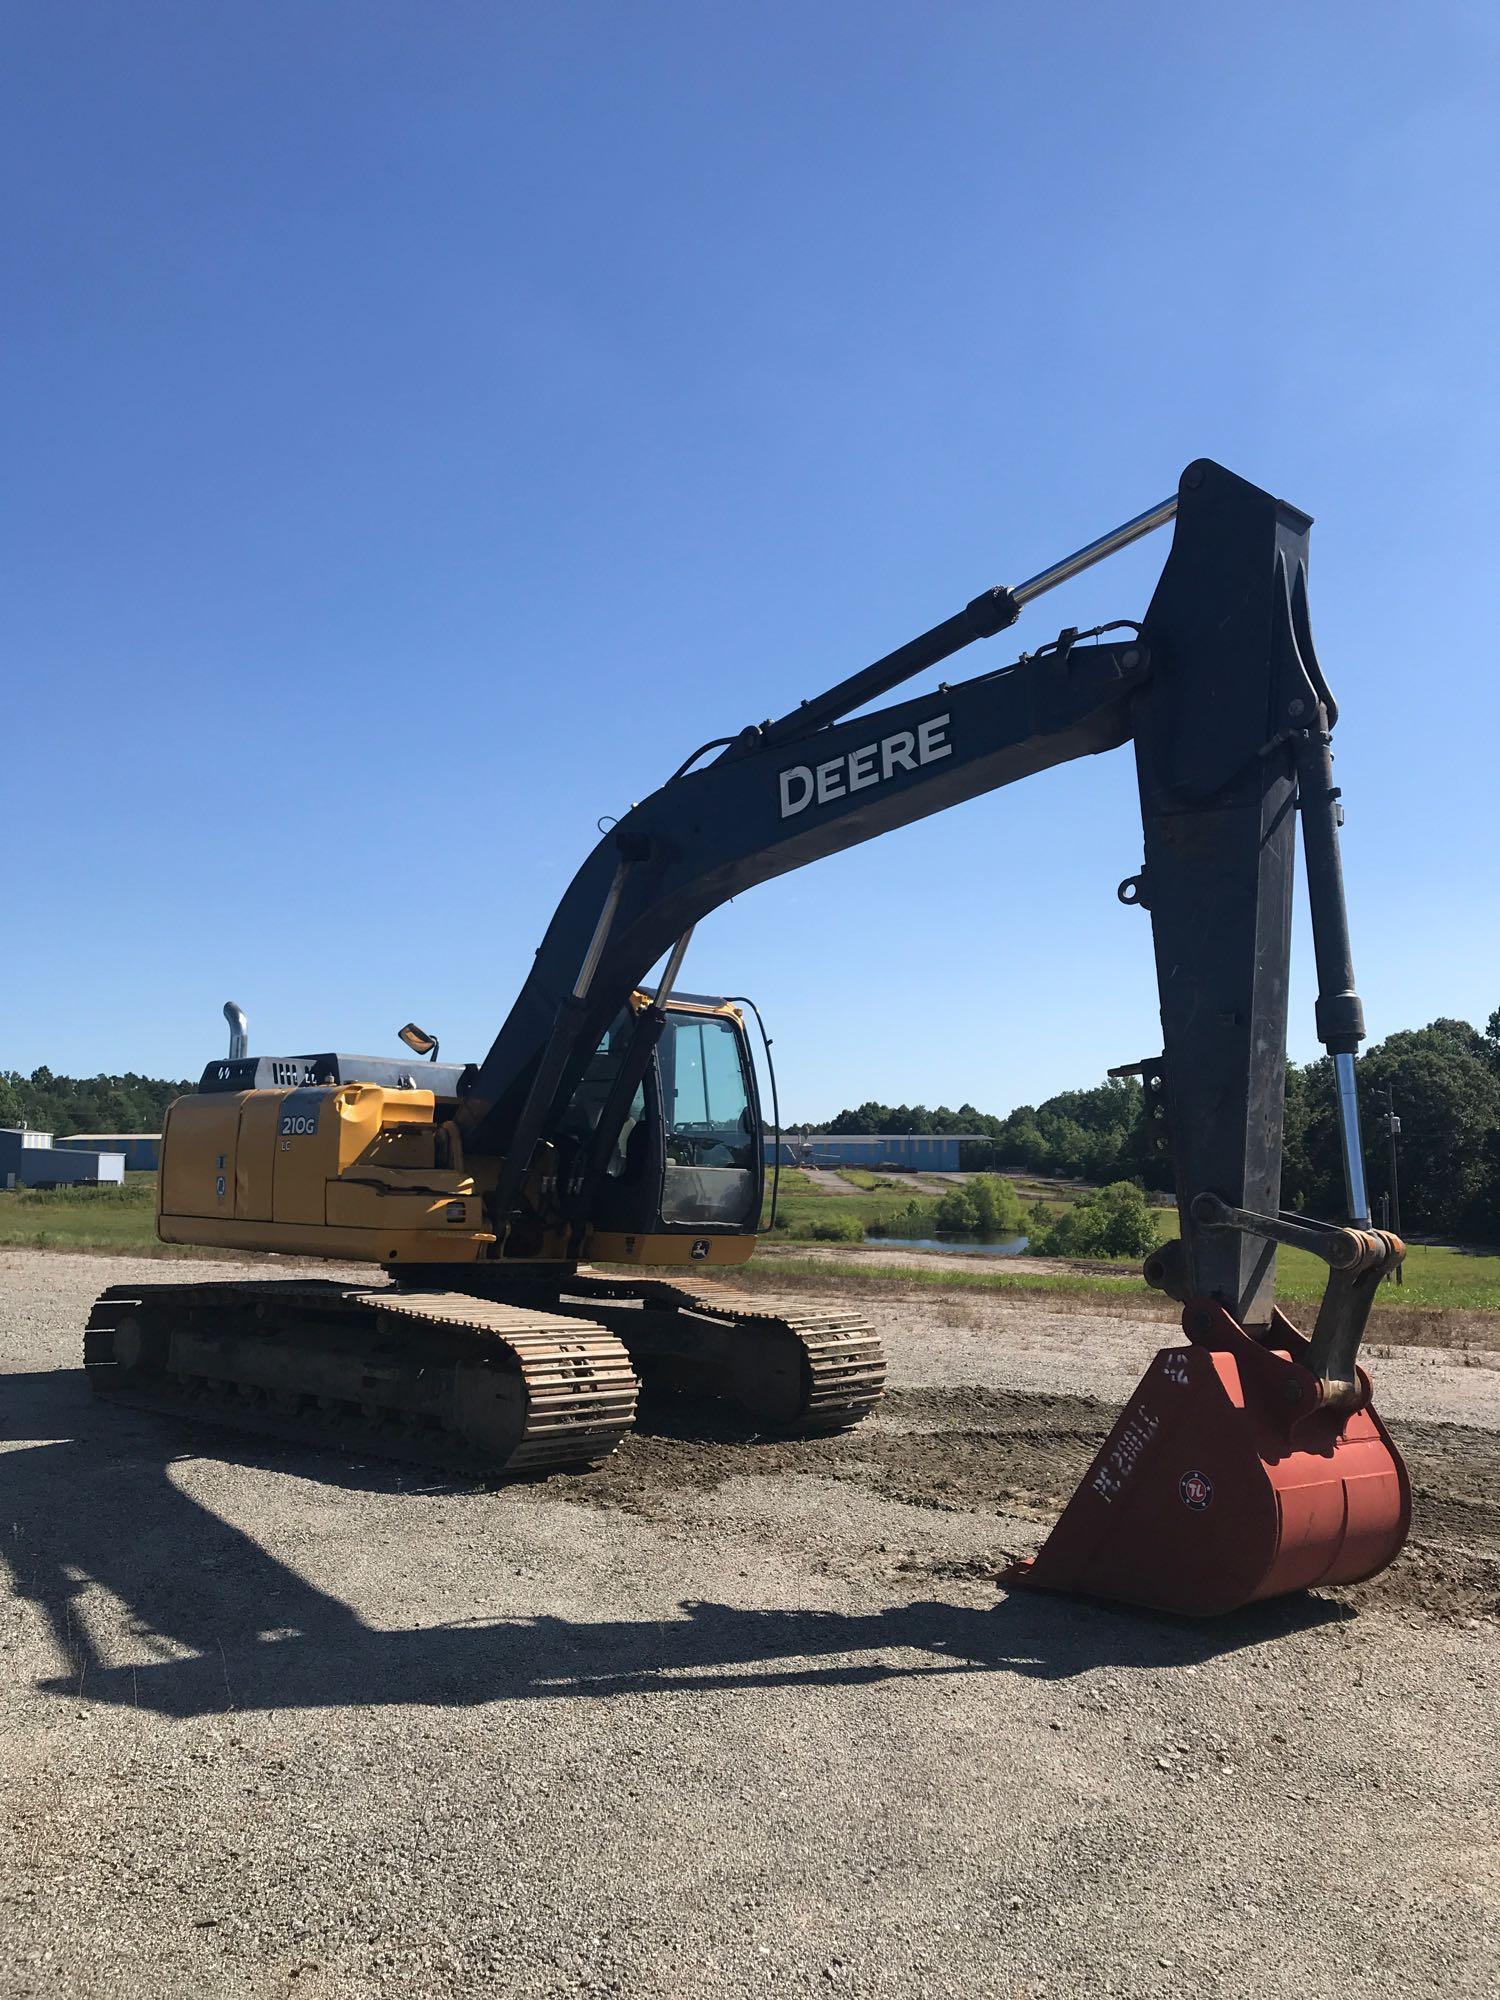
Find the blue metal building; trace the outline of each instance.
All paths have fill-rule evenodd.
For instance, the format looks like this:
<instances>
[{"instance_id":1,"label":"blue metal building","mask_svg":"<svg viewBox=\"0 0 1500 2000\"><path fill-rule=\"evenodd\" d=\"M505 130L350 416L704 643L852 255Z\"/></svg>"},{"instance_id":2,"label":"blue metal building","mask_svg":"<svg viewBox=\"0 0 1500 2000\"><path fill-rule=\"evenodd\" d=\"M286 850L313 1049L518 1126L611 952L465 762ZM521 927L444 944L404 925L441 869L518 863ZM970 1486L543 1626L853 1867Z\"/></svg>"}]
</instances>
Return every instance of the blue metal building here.
<instances>
[{"instance_id":1,"label":"blue metal building","mask_svg":"<svg viewBox=\"0 0 1500 2000\"><path fill-rule=\"evenodd\" d=\"M784 1135L780 1143L780 1161L783 1166L824 1166L836 1169L844 1164L876 1171L887 1169L911 1172L957 1172L960 1167L960 1148L965 1140L981 1135L953 1134L854 1135L821 1133ZM765 1155L768 1166L776 1160L776 1141L766 1138Z\"/></svg>"},{"instance_id":2,"label":"blue metal building","mask_svg":"<svg viewBox=\"0 0 1500 2000\"><path fill-rule=\"evenodd\" d=\"M159 1168L160 1134L126 1133L70 1134L53 1142L58 1149L90 1151L101 1153L118 1153L123 1157L126 1171L155 1171Z\"/></svg>"},{"instance_id":3,"label":"blue metal building","mask_svg":"<svg viewBox=\"0 0 1500 2000\"><path fill-rule=\"evenodd\" d=\"M75 1184L123 1183L126 1162L121 1154L54 1147L52 1134L27 1128L0 1128L0 1189Z\"/></svg>"}]
</instances>

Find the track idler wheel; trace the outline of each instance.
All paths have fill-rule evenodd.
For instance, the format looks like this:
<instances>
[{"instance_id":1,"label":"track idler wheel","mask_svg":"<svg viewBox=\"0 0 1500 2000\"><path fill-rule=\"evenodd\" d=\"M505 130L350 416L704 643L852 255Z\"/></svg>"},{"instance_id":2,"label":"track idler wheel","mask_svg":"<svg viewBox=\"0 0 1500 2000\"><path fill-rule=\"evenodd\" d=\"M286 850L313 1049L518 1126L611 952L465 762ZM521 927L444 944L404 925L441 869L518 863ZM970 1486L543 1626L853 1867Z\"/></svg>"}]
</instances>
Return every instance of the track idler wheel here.
<instances>
[{"instance_id":1,"label":"track idler wheel","mask_svg":"<svg viewBox=\"0 0 1500 2000\"><path fill-rule=\"evenodd\" d=\"M810 1399L810 1370L804 1343L788 1329L763 1330L757 1326L752 1333L742 1333L732 1346L730 1394L735 1405L752 1417L776 1426L792 1426L804 1418Z\"/></svg>"},{"instance_id":2,"label":"track idler wheel","mask_svg":"<svg viewBox=\"0 0 1500 2000\"><path fill-rule=\"evenodd\" d=\"M144 1307L139 1307L122 1315L117 1323L114 1334L114 1360L121 1370L136 1378L161 1375L167 1368L170 1358L170 1337L166 1329L153 1321Z\"/></svg>"},{"instance_id":3,"label":"track idler wheel","mask_svg":"<svg viewBox=\"0 0 1500 2000\"><path fill-rule=\"evenodd\" d=\"M489 1457L497 1466L507 1463L521 1441L526 1428L527 1410L526 1386L518 1370L471 1363L458 1366L453 1374L451 1416L454 1431L472 1451Z\"/></svg>"},{"instance_id":4,"label":"track idler wheel","mask_svg":"<svg viewBox=\"0 0 1500 2000\"><path fill-rule=\"evenodd\" d=\"M1369 1377L1360 1369L1355 1401L1335 1408L1302 1358L1308 1344L1278 1313L1273 1337L1286 1348L1256 1342L1214 1301L1193 1300L1183 1314L1189 1346L1159 1351L1040 1552L1003 1575L1006 1585L1073 1593L1198 1616L1228 1612L1256 1600L1315 1586L1357 1582L1388 1566L1405 1542L1410 1522L1410 1486L1401 1457L1371 1403Z\"/></svg>"}]
</instances>

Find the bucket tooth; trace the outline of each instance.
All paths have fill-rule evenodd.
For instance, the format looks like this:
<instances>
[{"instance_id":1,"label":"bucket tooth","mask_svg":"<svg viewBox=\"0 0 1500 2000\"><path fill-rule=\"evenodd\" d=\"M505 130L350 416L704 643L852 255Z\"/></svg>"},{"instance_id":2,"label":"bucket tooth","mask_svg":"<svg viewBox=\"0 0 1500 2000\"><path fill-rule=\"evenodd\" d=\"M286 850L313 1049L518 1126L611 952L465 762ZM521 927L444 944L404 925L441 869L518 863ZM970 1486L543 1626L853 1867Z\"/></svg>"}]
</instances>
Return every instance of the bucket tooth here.
<instances>
[{"instance_id":1,"label":"bucket tooth","mask_svg":"<svg viewBox=\"0 0 1500 2000\"><path fill-rule=\"evenodd\" d=\"M1001 1579L1009 1586L1073 1593L1195 1616L1222 1614L1264 1597L1367 1578L1391 1563L1405 1542L1410 1522L1410 1484L1401 1457L1370 1401L1369 1377L1359 1370L1359 1398L1351 1408L1321 1400L1318 1380L1296 1357L1252 1340L1221 1307L1193 1300L1182 1316L1190 1344L1157 1353L1037 1557L1015 1564ZM1278 1318L1277 1326L1300 1348L1306 1344Z\"/></svg>"}]
</instances>

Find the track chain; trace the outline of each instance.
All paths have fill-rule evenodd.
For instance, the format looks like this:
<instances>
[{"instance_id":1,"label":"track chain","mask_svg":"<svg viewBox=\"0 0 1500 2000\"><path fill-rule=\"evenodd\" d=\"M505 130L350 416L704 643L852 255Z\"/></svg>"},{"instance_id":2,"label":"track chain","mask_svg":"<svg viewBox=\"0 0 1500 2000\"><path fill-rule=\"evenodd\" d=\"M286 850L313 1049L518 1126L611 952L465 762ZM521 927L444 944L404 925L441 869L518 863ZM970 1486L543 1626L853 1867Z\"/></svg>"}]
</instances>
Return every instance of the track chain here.
<instances>
[{"instance_id":1,"label":"track chain","mask_svg":"<svg viewBox=\"0 0 1500 2000\"><path fill-rule=\"evenodd\" d=\"M332 1283L112 1286L96 1299L84 1336L85 1367L96 1394L139 1408L223 1424L262 1436L433 1465L479 1477L526 1474L597 1465L633 1427L638 1384L627 1350L613 1334L582 1317L452 1293L348 1289ZM349 1367L367 1347L369 1396L329 1396L311 1371L302 1392L269 1392L259 1383L165 1367L147 1373L119 1366L115 1336L124 1323L148 1316L170 1344L175 1333L204 1337L199 1317L227 1307L234 1322L224 1344L229 1354L255 1322L303 1320L301 1337L278 1344L278 1352L315 1364L331 1355ZM497 1374L500 1400L519 1411L519 1436L503 1453L477 1445L444 1416L439 1371L448 1370L450 1391L461 1367L483 1384ZM422 1409L402 1409L378 1396L403 1369L423 1385ZM460 1400L451 1393L445 1401L456 1413Z\"/></svg>"},{"instance_id":2,"label":"track chain","mask_svg":"<svg viewBox=\"0 0 1500 2000\"><path fill-rule=\"evenodd\" d=\"M689 1313L732 1324L734 1330L769 1339L791 1337L802 1349L807 1372L804 1404L788 1427L814 1432L843 1430L859 1422L878 1404L884 1393L886 1366L879 1335L864 1315L845 1307L778 1301L770 1311L763 1300L714 1287L699 1292L665 1279L613 1279L582 1271L564 1283L564 1296L591 1299L638 1300L643 1307Z\"/></svg>"}]
</instances>

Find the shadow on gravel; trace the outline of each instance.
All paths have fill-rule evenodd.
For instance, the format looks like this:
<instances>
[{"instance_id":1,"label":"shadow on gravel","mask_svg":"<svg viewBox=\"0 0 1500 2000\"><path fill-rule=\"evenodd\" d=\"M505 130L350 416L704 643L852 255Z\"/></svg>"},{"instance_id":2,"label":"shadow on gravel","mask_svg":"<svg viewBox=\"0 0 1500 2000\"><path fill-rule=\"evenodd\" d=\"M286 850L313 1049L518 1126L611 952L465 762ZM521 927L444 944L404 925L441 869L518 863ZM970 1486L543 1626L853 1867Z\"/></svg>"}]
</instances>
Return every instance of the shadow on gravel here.
<instances>
[{"instance_id":1,"label":"shadow on gravel","mask_svg":"<svg viewBox=\"0 0 1500 2000\"><path fill-rule=\"evenodd\" d=\"M78 1370L0 1377L0 1546L19 1594L37 1604L69 1669L39 1684L44 1692L186 1717L220 1712L381 1704L469 1705L494 1701L806 1686L857 1688L921 1676L994 1671L1056 1680L1102 1666L1151 1669L1197 1663L1352 1615L1339 1605L1311 1599L1282 1600L1209 1626L1018 1593L988 1608L928 1599L859 1614L686 1602L672 1619L569 1621L548 1616L406 1630L377 1629L179 1488L170 1475L175 1428L93 1402ZM93 1585L107 1589L130 1614L135 1664L105 1664L76 1601ZM375 1474L351 1467L346 1484L393 1491L438 1486L408 1468ZM322 1456L281 1451L263 1461L336 1484L339 1467ZM253 1452L235 1451L238 1462L261 1462Z\"/></svg>"}]
</instances>

